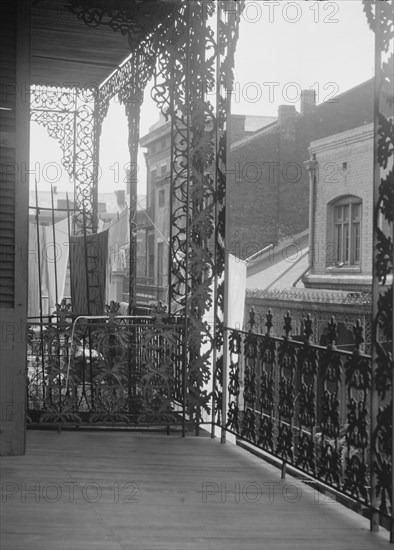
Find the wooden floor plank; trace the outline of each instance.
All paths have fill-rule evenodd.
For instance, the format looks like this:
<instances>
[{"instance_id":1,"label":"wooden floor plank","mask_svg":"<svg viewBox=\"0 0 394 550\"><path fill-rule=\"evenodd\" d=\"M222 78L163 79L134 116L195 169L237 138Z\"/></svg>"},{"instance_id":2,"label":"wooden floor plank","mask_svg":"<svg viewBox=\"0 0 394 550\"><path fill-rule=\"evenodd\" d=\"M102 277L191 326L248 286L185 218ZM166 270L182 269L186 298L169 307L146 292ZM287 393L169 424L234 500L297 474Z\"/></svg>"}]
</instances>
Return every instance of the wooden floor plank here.
<instances>
[{"instance_id":1,"label":"wooden floor plank","mask_svg":"<svg viewBox=\"0 0 394 550\"><path fill-rule=\"evenodd\" d=\"M387 532L370 533L368 521L318 493L309 486L289 476L282 481L276 468L238 447L205 437L156 434L152 433L82 432L29 431L27 435L27 455L20 457L2 457L1 550L46 550L91 549L128 550L225 549L324 550L377 550L389 548Z\"/></svg>"}]
</instances>

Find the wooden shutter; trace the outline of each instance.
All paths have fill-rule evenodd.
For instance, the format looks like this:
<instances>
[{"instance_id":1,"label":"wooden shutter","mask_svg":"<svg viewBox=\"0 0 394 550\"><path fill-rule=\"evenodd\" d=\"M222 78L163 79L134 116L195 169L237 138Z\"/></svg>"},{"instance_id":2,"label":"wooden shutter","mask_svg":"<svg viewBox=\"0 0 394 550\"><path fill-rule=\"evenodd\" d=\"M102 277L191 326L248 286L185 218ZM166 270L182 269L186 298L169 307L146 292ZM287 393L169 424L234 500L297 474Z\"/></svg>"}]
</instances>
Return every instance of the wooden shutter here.
<instances>
[{"instance_id":1,"label":"wooden shutter","mask_svg":"<svg viewBox=\"0 0 394 550\"><path fill-rule=\"evenodd\" d=\"M1 83L0 94L0 308L14 308L15 252L15 177L17 168L16 164L15 143L16 121L16 10L11 2L5 2L2 6L0 40L0 79Z\"/></svg>"}]
</instances>

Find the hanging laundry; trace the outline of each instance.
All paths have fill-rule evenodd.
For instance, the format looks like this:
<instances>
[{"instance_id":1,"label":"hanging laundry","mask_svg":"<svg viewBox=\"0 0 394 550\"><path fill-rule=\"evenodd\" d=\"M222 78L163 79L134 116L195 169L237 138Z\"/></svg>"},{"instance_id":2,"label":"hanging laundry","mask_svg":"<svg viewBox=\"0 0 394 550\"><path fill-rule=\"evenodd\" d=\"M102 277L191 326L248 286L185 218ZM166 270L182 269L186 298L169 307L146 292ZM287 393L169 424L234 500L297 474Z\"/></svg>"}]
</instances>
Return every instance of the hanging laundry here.
<instances>
[{"instance_id":1,"label":"hanging laundry","mask_svg":"<svg viewBox=\"0 0 394 550\"><path fill-rule=\"evenodd\" d=\"M73 312L79 315L103 315L106 298L106 294L108 263L108 230L96 234L84 236L71 236L70 245L71 275L71 295Z\"/></svg>"},{"instance_id":2,"label":"hanging laundry","mask_svg":"<svg viewBox=\"0 0 394 550\"><path fill-rule=\"evenodd\" d=\"M104 230L108 229L109 233L109 239L108 244L112 271L123 271L127 268L126 263L126 249L128 248L129 238L129 212L127 207L118 213L115 218L109 222L105 222L102 226L103 231Z\"/></svg>"},{"instance_id":3,"label":"hanging laundry","mask_svg":"<svg viewBox=\"0 0 394 550\"><path fill-rule=\"evenodd\" d=\"M111 256L112 271L121 271L126 269L126 259L125 248L129 242L129 220L128 209L126 208L117 215L109 229L109 249Z\"/></svg>"},{"instance_id":4,"label":"hanging laundry","mask_svg":"<svg viewBox=\"0 0 394 550\"><path fill-rule=\"evenodd\" d=\"M68 217L55 224L54 229L52 225L45 227L46 239L46 246L42 248L44 257L47 263L48 281L48 306L51 313L56 309L56 303L60 303L64 297L64 293L69 255L68 228Z\"/></svg>"},{"instance_id":5,"label":"hanging laundry","mask_svg":"<svg viewBox=\"0 0 394 550\"><path fill-rule=\"evenodd\" d=\"M45 237L45 227L39 224L39 235L37 235L37 223L29 223L29 235L28 258L28 317L40 317L40 301L43 308L42 296L47 294L47 266L42 251L46 244ZM45 315L49 312L45 310L41 312Z\"/></svg>"},{"instance_id":6,"label":"hanging laundry","mask_svg":"<svg viewBox=\"0 0 394 550\"><path fill-rule=\"evenodd\" d=\"M225 306L227 309L227 327L243 331L246 288L246 270L247 266L246 262L238 258L231 254L228 254L228 293L229 299Z\"/></svg>"}]
</instances>

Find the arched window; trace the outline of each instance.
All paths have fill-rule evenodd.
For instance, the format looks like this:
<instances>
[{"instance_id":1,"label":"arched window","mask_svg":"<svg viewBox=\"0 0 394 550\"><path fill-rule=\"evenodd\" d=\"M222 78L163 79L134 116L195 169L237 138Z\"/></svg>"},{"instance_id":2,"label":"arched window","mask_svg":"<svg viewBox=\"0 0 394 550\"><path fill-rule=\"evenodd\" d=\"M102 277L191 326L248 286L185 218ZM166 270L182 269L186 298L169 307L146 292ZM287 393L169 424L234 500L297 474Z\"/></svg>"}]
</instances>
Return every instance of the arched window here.
<instances>
[{"instance_id":1,"label":"arched window","mask_svg":"<svg viewBox=\"0 0 394 550\"><path fill-rule=\"evenodd\" d=\"M361 230L362 208L362 202L360 198L352 196L348 196L336 201L331 205L332 210L333 230L333 241L335 244L335 256L337 265L360 265L361 261Z\"/></svg>"}]
</instances>

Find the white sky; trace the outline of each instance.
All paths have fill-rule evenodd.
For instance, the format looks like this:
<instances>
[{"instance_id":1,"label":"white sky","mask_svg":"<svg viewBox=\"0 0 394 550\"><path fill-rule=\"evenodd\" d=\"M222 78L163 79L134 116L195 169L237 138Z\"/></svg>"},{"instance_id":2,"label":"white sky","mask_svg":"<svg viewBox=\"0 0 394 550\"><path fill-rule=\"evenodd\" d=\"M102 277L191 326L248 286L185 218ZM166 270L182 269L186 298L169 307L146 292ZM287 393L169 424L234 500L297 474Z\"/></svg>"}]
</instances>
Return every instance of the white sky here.
<instances>
[{"instance_id":1,"label":"white sky","mask_svg":"<svg viewBox=\"0 0 394 550\"><path fill-rule=\"evenodd\" d=\"M237 48L232 112L238 114L276 116L279 104L294 104L299 111L299 93L301 89L314 88L320 103L372 77L374 58L374 36L368 27L361 0L271 2L248 0L246 9L241 19L239 44ZM123 107L114 102L111 106L103 127L100 152L101 177L99 183L99 192L111 192L117 189L125 188L123 167L128 164L127 123ZM48 163L61 164L61 152L57 142L47 136L46 130L36 124L32 124L31 135L31 166L37 170L39 189L50 189L51 183L60 189L72 192L73 186L65 173L51 166L47 169ZM158 120L159 113L147 90L141 116L141 137L147 133L150 126ZM139 194L144 194L146 177L145 162L141 153L139 159Z\"/></svg>"}]
</instances>

